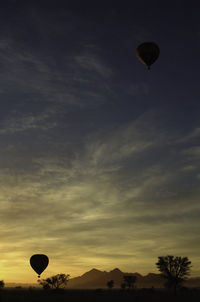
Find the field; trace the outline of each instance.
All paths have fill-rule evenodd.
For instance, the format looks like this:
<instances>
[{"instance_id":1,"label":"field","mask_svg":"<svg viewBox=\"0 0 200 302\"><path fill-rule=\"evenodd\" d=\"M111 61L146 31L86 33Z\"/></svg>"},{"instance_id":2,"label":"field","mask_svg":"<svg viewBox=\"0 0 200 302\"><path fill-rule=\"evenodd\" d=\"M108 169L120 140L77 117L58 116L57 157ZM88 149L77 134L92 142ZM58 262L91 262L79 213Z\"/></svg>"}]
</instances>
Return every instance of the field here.
<instances>
[{"instance_id":1,"label":"field","mask_svg":"<svg viewBox=\"0 0 200 302\"><path fill-rule=\"evenodd\" d=\"M124 301L122 302L130 301L137 302L160 301L164 302L169 301L191 301L200 301L200 290L195 289L191 290L187 290L180 292L175 296L168 293L163 290L149 290L145 289L139 290L103 290L99 289L95 290L71 290L55 291L33 290L11 289L5 289L1 291L0 302L20 302L53 301L60 302L64 301L69 302L91 302Z\"/></svg>"}]
</instances>

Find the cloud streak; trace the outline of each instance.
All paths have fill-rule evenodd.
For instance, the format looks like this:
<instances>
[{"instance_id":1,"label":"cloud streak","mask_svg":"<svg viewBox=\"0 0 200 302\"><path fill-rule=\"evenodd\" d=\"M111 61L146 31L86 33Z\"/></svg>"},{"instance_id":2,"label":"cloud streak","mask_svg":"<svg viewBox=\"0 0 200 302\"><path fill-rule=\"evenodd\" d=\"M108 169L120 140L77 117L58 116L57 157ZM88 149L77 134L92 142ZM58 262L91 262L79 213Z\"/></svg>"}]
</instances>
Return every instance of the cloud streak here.
<instances>
[{"instance_id":1,"label":"cloud streak","mask_svg":"<svg viewBox=\"0 0 200 302\"><path fill-rule=\"evenodd\" d=\"M50 259L50 265L43 276L64 272L77 275L93 267L108 270L117 266L124 271L137 271L144 273L156 270L155 263L158 255L173 254L188 256L192 260L194 269L193 274L199 275L199 184L199 133L199 108L195 103L193 86L190 86L190 102L183 88L185 79L180 72L177 77L180 81L176 88L171 69L176 77L176 71L170 62L170 80L163 72L162 60L155 73L146 73L134 59L133 51L140 39L156 33L158 26L148 28L137 21L141 17L129 15L123 25L118 21L122 11L108 11L106 19L102 20L102 15L88 17L88 13L61 8L54 10L50 3L44 7L34 3L19 8L5 19L0 12L6 27L1 27L0 56L1 103L0 122L0 206L1 253L0 266L2 277L7 281L26 280L32 282L34 277L28 262L30 256L35 253L46 253ZM165 42L162 37L160 45L165 50Z\"/></svg>"},{"instance_id":2,"label":"cloud streak","mask_svg":"<svg viewBox=\"0 0 200 302\"><path fill-rule=\"evenodd\" d=\"M14 253L18 253L27 257L34 251L46 251L55 262L62 266L64 265L77 272L77 261L82 271L92 266L101 267L103 262L105 269L115 266L120 262L123 270L130 270L130 259L134 258L132 269L138 268L144 271L144 262L148 270L155 270L152 260L157 257L158 253L175 252L187 249L188 255L192 254L194 258L198 256L198 247L196 239L199 233L195 229L198 225L200 209L198 199L199 187L187 182L186 174L191 173L190 169L181 172L183 163L188 154L187 147L176 145L176 133L162 132L161 121L158 126L150 127L152 119L152 112L148 119L146 114L132 123L108 133L97 136L93 135L87 138L81 148L77 150L73 148L74 152L73 156L59 156L60 145L54 147L57 157L45 156L33 158L30 166L19 174L17 167L13 166L3 172L1 179L1 225L4 250L10 249L10 242L15 242L17 248ZM169 150L175 148L176 152L169 154ZM26 246L25 251L20 250L21 246ZM188 246L188 241L191 246L191 252ZM38 233L41 234L38 242ZM158 151L162 156L158 157Z\"/></svg>"}]
</instances>

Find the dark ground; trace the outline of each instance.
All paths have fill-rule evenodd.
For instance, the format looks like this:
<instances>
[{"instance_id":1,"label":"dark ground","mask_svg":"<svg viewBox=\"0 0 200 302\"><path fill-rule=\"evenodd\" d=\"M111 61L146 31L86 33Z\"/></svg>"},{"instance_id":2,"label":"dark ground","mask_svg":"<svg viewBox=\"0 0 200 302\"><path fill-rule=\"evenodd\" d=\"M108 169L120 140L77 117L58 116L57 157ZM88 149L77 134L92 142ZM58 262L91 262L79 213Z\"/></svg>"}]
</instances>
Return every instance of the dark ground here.
<instances>
[{"instance_id":1,"label":"dark ground","mask_svg":"<svg viewBox=\"0 0 200 302\"><path fill-rule=\"evenodd\" d=\"M200 301L200 289L186 290L179 292L176 297L170 294L163 290L153 290L149 289L135 290L100 290L65 290L58 292L54 291L34 290L10 289L5 289L1 291L1 302L29 302L42 301L40 302L49 301L54 301L58 302L62 301L73 302L78 301L91 302L124 301L122 302L131 301L135 302L146 301L144 302L153 301L157 301L161 302L170 301L189 301L187 302L196 301Z\"/></svg>"}]
</instances>

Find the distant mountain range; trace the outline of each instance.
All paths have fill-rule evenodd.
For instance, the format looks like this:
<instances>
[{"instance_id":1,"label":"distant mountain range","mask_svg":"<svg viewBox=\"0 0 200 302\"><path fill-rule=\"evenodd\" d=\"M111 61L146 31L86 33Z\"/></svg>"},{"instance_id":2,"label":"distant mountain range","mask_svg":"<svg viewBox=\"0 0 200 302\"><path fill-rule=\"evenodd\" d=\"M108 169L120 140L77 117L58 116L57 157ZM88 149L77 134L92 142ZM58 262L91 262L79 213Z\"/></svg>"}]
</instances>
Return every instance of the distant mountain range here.
<instances>
[{"instance_id":1,"label":"distant mountain range","mask_svg":"<svg viewBox=\"0 0 200 302\"><path fill-rule=\"evenodd\" d=\"M132 275L137 277L136 284L136 288L149 288L153 287L158 288L162 288L164 281L160 274L150 273L144 276L138 273L129 273L123 272L117 268L114 269L109 272L98 270L94 268L89 271L78 277L72 278L68 281L67 288L76 289L89 289L106 288L109 280L114 280L114 288L120 288L123 281L123 275ZM189 278L184 284L184 286L191 287L200 287L200 276L195 278ZM23 287L34 286L38 286L38 284L30 284L6 283L6 287L15 287L19 286Z\"/></svg>"},{"instance_id":2,"label":"distant mountain range","mask_svg":"<svg viewBox=\"0 0 200 302\"><path fill-rule=\"evenodd\" d=\"M123 272L117 268L114 269L109 272L98 270L94 268L89 271L78 277L73 278L69 280L68 285L69 288L79 289L79 288L83 289L106 288L108 280L114 280L114 288L120 288L123 281L123 275L132 275L137 277L136 284L136 288L149 288L153 287L158 288L162 288L164 281L160 274L150 273L144 276L138 273L129 273ZM184 285L190 287L200 287L200 277L195 278L191 278L186 281Z\"/></svg>"}]
</instances>

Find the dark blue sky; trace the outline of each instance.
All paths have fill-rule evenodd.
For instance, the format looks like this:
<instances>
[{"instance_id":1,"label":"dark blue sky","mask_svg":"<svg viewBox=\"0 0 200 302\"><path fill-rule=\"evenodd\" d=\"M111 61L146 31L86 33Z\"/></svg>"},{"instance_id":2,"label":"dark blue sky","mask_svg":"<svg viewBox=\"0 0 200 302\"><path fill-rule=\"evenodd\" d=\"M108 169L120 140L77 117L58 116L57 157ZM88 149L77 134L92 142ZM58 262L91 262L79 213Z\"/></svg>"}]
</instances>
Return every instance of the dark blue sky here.
<instances>
[{"instance_id":1,"label":"dark blue sky","mask_svg":"<svg viewBox=\"0 0 200 302\"><path fill-rule=\"evenodd\" d=\"M39 252L48 254L52 262L46 274L59 273L63 268L73 276L93 267L107 270L116 266L125 271L137 271L144 273L156 270L155 263L158 256L166 254L188 256L193 264L193 275L199 275L199 232L200 128L200 91L199 86L200 42L199 6L197 1L169 1L165 4L158 1L144 1L134 4L129 1L119 5L111 1L106 5L80 1L67 6L65 1L5 1L0 8L0 97L1 101L0 122L0 182L1 190L0 217L2 240L0 269L5 280L33 280L32 271L22 269L30 255ZM154 41L160 46L160 56L149 71L136 58L136 47L144 41Z\"/></svg>"}]
</instances>

